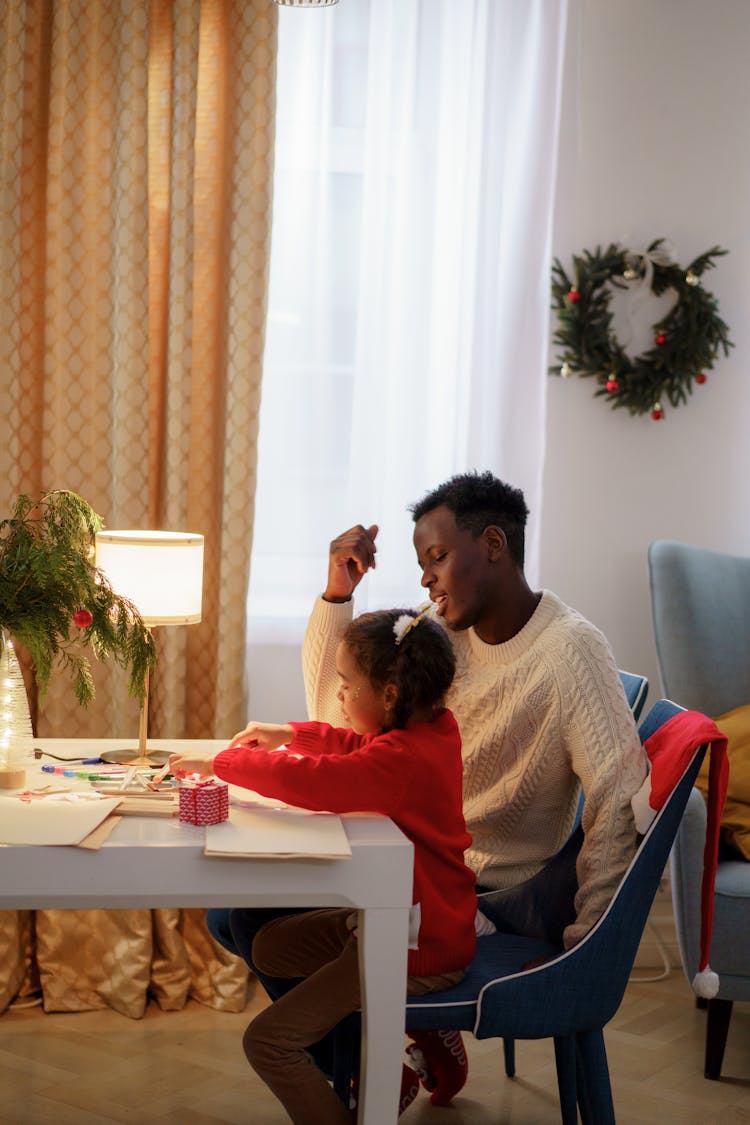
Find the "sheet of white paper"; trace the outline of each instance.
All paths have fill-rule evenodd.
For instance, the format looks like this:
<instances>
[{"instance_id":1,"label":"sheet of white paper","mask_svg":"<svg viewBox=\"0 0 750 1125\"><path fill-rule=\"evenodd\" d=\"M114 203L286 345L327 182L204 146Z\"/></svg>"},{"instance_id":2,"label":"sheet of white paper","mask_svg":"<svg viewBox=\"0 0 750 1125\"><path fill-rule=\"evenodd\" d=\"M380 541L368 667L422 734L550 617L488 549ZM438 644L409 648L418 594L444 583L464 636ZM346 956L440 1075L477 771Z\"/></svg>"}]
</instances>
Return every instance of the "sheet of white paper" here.
<instances>
[{"instance_id":1,"label":"sheet of white paper","mask_svg":"<svg viewBox=\"0 0 750 1125\"><path fill-rule=\"evenodd\" d=\"M341 818L331 814L305 815L290 809L253 808L230 806L228 821L206 827L205 854L289 858L305 857L324 858L346 858L351 856L351 850Z\"/></svg>"},{"instance_id":2,"label":"sheet of white paper","mask_svg":"<svg viewBox=\"0 0 750 1125\"><path fill-rule=\"evenodd\" d=\"M26 804L14 798L0 800L0 844L19 845L76 845L98 826L120 802L120 798L74 802L42 798Z\"/></svg>"}]
</instances>

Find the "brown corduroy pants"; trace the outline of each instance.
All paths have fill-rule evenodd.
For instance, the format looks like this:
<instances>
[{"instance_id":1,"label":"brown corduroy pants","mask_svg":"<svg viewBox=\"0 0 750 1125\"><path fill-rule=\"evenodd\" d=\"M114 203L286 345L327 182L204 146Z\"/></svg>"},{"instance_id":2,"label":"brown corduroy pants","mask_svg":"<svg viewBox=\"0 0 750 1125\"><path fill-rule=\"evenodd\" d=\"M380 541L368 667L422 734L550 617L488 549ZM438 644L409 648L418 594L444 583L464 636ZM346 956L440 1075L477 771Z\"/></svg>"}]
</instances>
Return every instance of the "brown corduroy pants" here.
<instances>
[{"instance_id":1,"label":"brown corduroy pants","mask_svg":"<svg viewBox=\"0 0 750 1125\"><path fill-rule=\"evenodd\" d=\"M247 1027L242 1043L249 1062L285 1108L294 1125L352 1125L356 1115L344 1105L306 1050L361 1004L356 927L357 913L346 908L316 910L274 919L259 930L253 943L253 962L260 971L279 978L306 978L262 1011ZM450 987L464 977L465 970L436 976L407 978L405 994L418 995Z\"/></svg>"}]
</instances>

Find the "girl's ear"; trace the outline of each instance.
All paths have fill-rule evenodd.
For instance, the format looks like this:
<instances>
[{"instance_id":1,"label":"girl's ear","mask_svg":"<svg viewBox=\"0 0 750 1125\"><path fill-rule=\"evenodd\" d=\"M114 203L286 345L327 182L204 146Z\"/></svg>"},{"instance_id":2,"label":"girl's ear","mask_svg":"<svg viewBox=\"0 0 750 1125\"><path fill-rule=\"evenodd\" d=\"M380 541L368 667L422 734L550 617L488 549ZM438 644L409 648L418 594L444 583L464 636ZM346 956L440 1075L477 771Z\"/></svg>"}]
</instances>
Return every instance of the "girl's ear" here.
<instances>
[{"instance_id":1,"label":"girl's ear","mask_svg":"<svg viewBox=\"0 0 750 1125\"><path fill-rule=\"evenodd\" d=\"M383 703L385 707L389 712L393 710L398 696L398 689L396 684L392 683L385 684L383 691Z\"/></svg>"}]
</instances>

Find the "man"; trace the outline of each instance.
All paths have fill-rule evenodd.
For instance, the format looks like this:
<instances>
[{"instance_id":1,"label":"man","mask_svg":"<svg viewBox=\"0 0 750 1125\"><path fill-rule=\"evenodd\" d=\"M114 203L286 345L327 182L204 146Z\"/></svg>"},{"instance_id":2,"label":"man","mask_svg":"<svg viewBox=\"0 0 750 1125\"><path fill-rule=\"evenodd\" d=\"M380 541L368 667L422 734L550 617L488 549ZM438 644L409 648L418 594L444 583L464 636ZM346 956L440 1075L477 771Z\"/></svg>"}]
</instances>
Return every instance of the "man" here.
<instances>
[{"instance_id":1,"label":"man","mask_svg":"<svg viewBox=\"0 0 750 1125\"><path fill-rule=\"evenodd\" d=\"M478 933L504 929L572 946L604 911L635 850L636 834L630 800L646 776L646 761L610 648L598 629L548 591L532 592L524 573L524 536L528 510L522 493L486 472L460 474L445 482L412 507L415 548L424 586L452 637L458 669L445 703L454 712L462 737L464 769L464 816L473 840L465 861L476 873L479 898ZM375 566L377 526L355 526L331 542L327 587L313 608L302 650L309 717L341 725L334 652L353 614L352 597L363 576ZM233 945L248 959L258 911L230 913ZM574 825L581 788L585 799L582 819L583 843L566 843ZM420 1041L434 1076L441 1068L440 1043ZM227 923L213 913L212 932L227 945ZM465 1077L454 1073L450 1092L456 1092ZM263 982L272 995L279 995L278 982ZM444 1083L439 1096L448 1097Z\"/></svg>"},{"instance_id":2,"label":"man","mask_svg":"<svg viewBox=\"0 0 750 1125\"><path fill-rule=\"evenodd\" d=\"M522 493L486 473L466 473L450 479L413 506L414 541L424 586L452 635L458 670L445 703L456 715L463 742L465 819L474 840L466 858L478 878L478 889L502 893L481 896L480 906L498 925L508 929L502 906L507 899L515 913L521 888L562 848L574 824L581 786L585 799L582 822L584 838L576 864L578 885L571 917L531 917L522 927L526 933L573 945L590 928L606 907L635 850L636 836L630 800L646 775L646 761L611 651L600 631L548 591L532 592L524 575L524 531L528 512ZM305 638L303 660L309 713L316 719L339 723L333 656L339 637L352 615L351 596L362 578L375 564L377 526L352 528L331 543L327 588L314 607Z\"/></svg>"}]
</instances>

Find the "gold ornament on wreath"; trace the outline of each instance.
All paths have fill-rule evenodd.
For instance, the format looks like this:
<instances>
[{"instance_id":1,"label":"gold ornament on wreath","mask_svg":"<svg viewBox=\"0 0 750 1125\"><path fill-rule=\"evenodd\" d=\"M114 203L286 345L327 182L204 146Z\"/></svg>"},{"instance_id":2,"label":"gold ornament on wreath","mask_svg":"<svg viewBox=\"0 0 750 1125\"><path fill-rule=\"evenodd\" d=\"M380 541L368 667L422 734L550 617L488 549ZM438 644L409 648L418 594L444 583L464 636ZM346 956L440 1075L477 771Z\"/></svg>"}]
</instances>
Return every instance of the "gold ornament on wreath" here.
<instances>
[{"instance_id":1,"label":"gold ornament on wreath","mask_svg":"<svg viewBox=\"0 0 750 1125\"><path fill-rule=\"evenodd\" d=\"M702 287L702 274L715 266L714 259L728 252L716 246L697 258L685 269L676 262L671 247L660 237L642 251L633 251L613 243L606 248L574 255L572 275L567 273L558 259L554 260L552 275L552 307L557 315L557 328L553 336L558 361L548 372L567 378L575 374L594 378L598 385L594 395L606 397L613 408L625 408L633 415L649 414L655 420L663 419L665 403L675 407L687 402L695 384L704 385L722 349L725 357L733 346L713 295ZM613 331L610 303L613 289L630 290L630 313L649 296L658 297L670 290L676 294L676 302L666 315L652 326L653 346L636 357L629 356Z\"/></svg>"}]
</instances>

